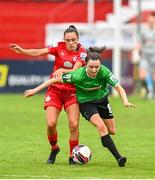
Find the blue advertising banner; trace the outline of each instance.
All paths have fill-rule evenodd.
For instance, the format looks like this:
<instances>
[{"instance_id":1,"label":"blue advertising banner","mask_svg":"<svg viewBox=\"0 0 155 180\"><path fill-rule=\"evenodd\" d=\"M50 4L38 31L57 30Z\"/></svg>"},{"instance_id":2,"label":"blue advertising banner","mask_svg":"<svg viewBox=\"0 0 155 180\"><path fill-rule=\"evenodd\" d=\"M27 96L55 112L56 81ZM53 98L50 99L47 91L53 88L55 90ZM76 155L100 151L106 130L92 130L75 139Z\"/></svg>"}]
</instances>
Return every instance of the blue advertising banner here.
<instances>
[{"instance_id":1,"label":"blue advertising banner","mask_svg":"<svg viewBox=\"0 0 155 180\"><path fill-rule=\"evenodd\" d=\"M40 84L50 78L49 77L49 76L52 71L54 63L54 61L0 61L0 93L3 92L20 92L20 93L27 89L32 88ZM121 83L128 93L134 92L133 91L134 86L133 71L133 65L125 57L122 61L122 72ZM111 60L104 60L103 63L105 65L109 68L112 69L112 64Z\"/></svg>"},{"instance_id":2,"label":"blue advertising banner","mask_svg":"<svg viewBox=\"0 0 155 180\"><path fill-rule=\"evenodd\" d=\"M22 92L26 89L34 87L40 84L48 79L51 71L52 71L53 67L53 62L45 61L36 61L38 62L32 61L0 61L0 92Z\"/></svg>"}]
</instances>

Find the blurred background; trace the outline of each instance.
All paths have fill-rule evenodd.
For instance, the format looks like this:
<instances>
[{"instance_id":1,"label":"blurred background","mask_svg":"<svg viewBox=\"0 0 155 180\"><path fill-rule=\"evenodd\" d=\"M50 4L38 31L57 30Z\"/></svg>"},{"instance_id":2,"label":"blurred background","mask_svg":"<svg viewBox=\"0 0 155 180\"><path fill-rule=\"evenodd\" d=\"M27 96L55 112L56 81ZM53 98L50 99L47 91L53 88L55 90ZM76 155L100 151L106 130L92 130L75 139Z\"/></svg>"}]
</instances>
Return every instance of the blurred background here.
<instances>
[{"instance_id":1,"label":"blurred background","mask_svg":"<svg viewBox=\"0 0 155 180\"><path fill-rule=\"evenodd\" d=\"M145 26L146 21L149 13L155 11L155 0L1 0L0 3L0 93L11 92L21 92L26 89L37 85L49 78L49 75L52 70L54 59L52 56L47 56L33 57L17 54L9 49L9 43L15 43L25 48L42 48L54 43L63 39L63 32L70 24L74 24L77 28L80 34L80 41L87 48L90 46L106 46L107 50L103 55L103 63L108 66L119 79L129 95L130 94L134 93L136 84L138 80L137 69L137 63L133 63L131 60L131 54L136 42L137 33L138 35L141 30L141 26Z\"/></svg>"}]
</instances>

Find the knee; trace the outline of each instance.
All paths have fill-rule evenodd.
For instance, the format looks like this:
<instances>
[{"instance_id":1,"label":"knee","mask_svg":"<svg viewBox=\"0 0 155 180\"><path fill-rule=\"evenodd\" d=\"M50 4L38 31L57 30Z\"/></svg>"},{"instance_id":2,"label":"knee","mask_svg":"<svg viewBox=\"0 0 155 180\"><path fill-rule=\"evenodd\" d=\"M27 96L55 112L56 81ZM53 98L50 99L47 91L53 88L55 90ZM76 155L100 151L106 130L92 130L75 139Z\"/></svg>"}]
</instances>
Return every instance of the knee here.
<instances>
[{"instance_id":1,"label":"knee","mask_svg":"<svg viewBox=\"0 0 155 180\"><path fill-rule=\"evenodd\" d=\"M57 124L54 122L47 122L47 126L49 130L50 129L56 128Z\"/></svg>"},{"instance_id":2,"label":"knee","mask_svg":"<svg viewBox=\"0 0 155 180\"><path fill-rule=\"evenodd\" d=\"M103 135L108 133L108 129L107 128L105 125L99 124L101 125L96 126L97 130L98 130L99 134Z\"/></svg>"},{"instance_id":3,"label":"knee","mask_svg":"<svg viewBox=\"0 0 155 180\"><path fill-rule=\"evenodd\" d=\"M79 125L79 123L77 122L70 122L69 125L70 131L73 132L77 130Z\"/></svg>"}]
</instances>

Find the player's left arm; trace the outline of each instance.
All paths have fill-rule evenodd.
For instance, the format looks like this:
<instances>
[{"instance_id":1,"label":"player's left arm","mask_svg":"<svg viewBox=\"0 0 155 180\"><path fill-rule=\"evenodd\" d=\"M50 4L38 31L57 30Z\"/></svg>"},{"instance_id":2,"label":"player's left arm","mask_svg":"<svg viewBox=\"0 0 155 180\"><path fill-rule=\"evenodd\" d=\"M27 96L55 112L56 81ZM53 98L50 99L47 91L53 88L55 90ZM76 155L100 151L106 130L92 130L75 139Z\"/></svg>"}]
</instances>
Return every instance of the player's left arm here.
<instances>
[{"instance_id":1,"label":"player's left arm","mask_svg":"<svg viewBox=\"0 0 155 180\"><path fill-rule=\"evenodd\" d=\"M62 77L55 77L57 78L52 78L43 83L36 87L32 89L29 89L27 90L23 93L24 97L29 97L34 95L43 89L53 84L62 82Z\"/></svg>"},{"instance_id":2,"label":"player's left arm","mask_svg":"<svg viewBox=\"0 0 155 180\"><path fill-rule=\"evenodd\" d=\"M136 107L136 106L128 101L127 95L123 87L118 83L115 87L114 85L114 88L118 93L122 100L125 107Z\"/></svg>"}]
</instances>

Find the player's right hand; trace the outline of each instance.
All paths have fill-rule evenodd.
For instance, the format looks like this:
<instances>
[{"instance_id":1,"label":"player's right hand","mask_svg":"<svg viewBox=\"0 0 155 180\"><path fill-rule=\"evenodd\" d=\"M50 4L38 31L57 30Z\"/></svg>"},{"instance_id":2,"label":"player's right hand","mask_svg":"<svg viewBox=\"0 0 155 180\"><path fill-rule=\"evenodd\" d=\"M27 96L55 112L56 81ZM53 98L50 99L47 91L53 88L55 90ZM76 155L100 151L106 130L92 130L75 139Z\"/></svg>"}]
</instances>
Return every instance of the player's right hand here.
<instances>
[{"instance_id":1,"label":"player's right hand","mask_svg":"<svg viewBox=\"0 0 155 180\"><path fill-rule=\"evenodd\" d=\"M13 50L18 53L22 53L22 49L19 45L15 44L9 44L9 48Z\"/></svg>"},{"instance_id":2,"label":"player's right hand","mask_svg":"<svg viewBox=\"0 0 155 180\"><path fill-rule=\"evenodd\" d=\"M135 108L137 107L133 104L129 102L123 106L127 107L131 107Z\"/></svg>"},{"instance_id":3,"label":"player's right hand","mask_svg":"<svg viewBox=\"0 0 155 180\"><path fill-rule=\"evenodd\" d=\"M36 91L35 93L35 89L28 89L30 90L26 90L23 94L24 97L30 97L34 95L35 95Z\"/></svg>"},{"instance_id":4,"label":"player's right hand","mask_svg":"<svg viewBox=\"0 0 155 180\"><path fill-rule=\"evenodd\" d=\"M61 69L57 69L54 73L53 76L54 78L58 77L62 77L63 72L64 74L64 69L63 68L59 68Z\"/></svg>"}]
</instances>

